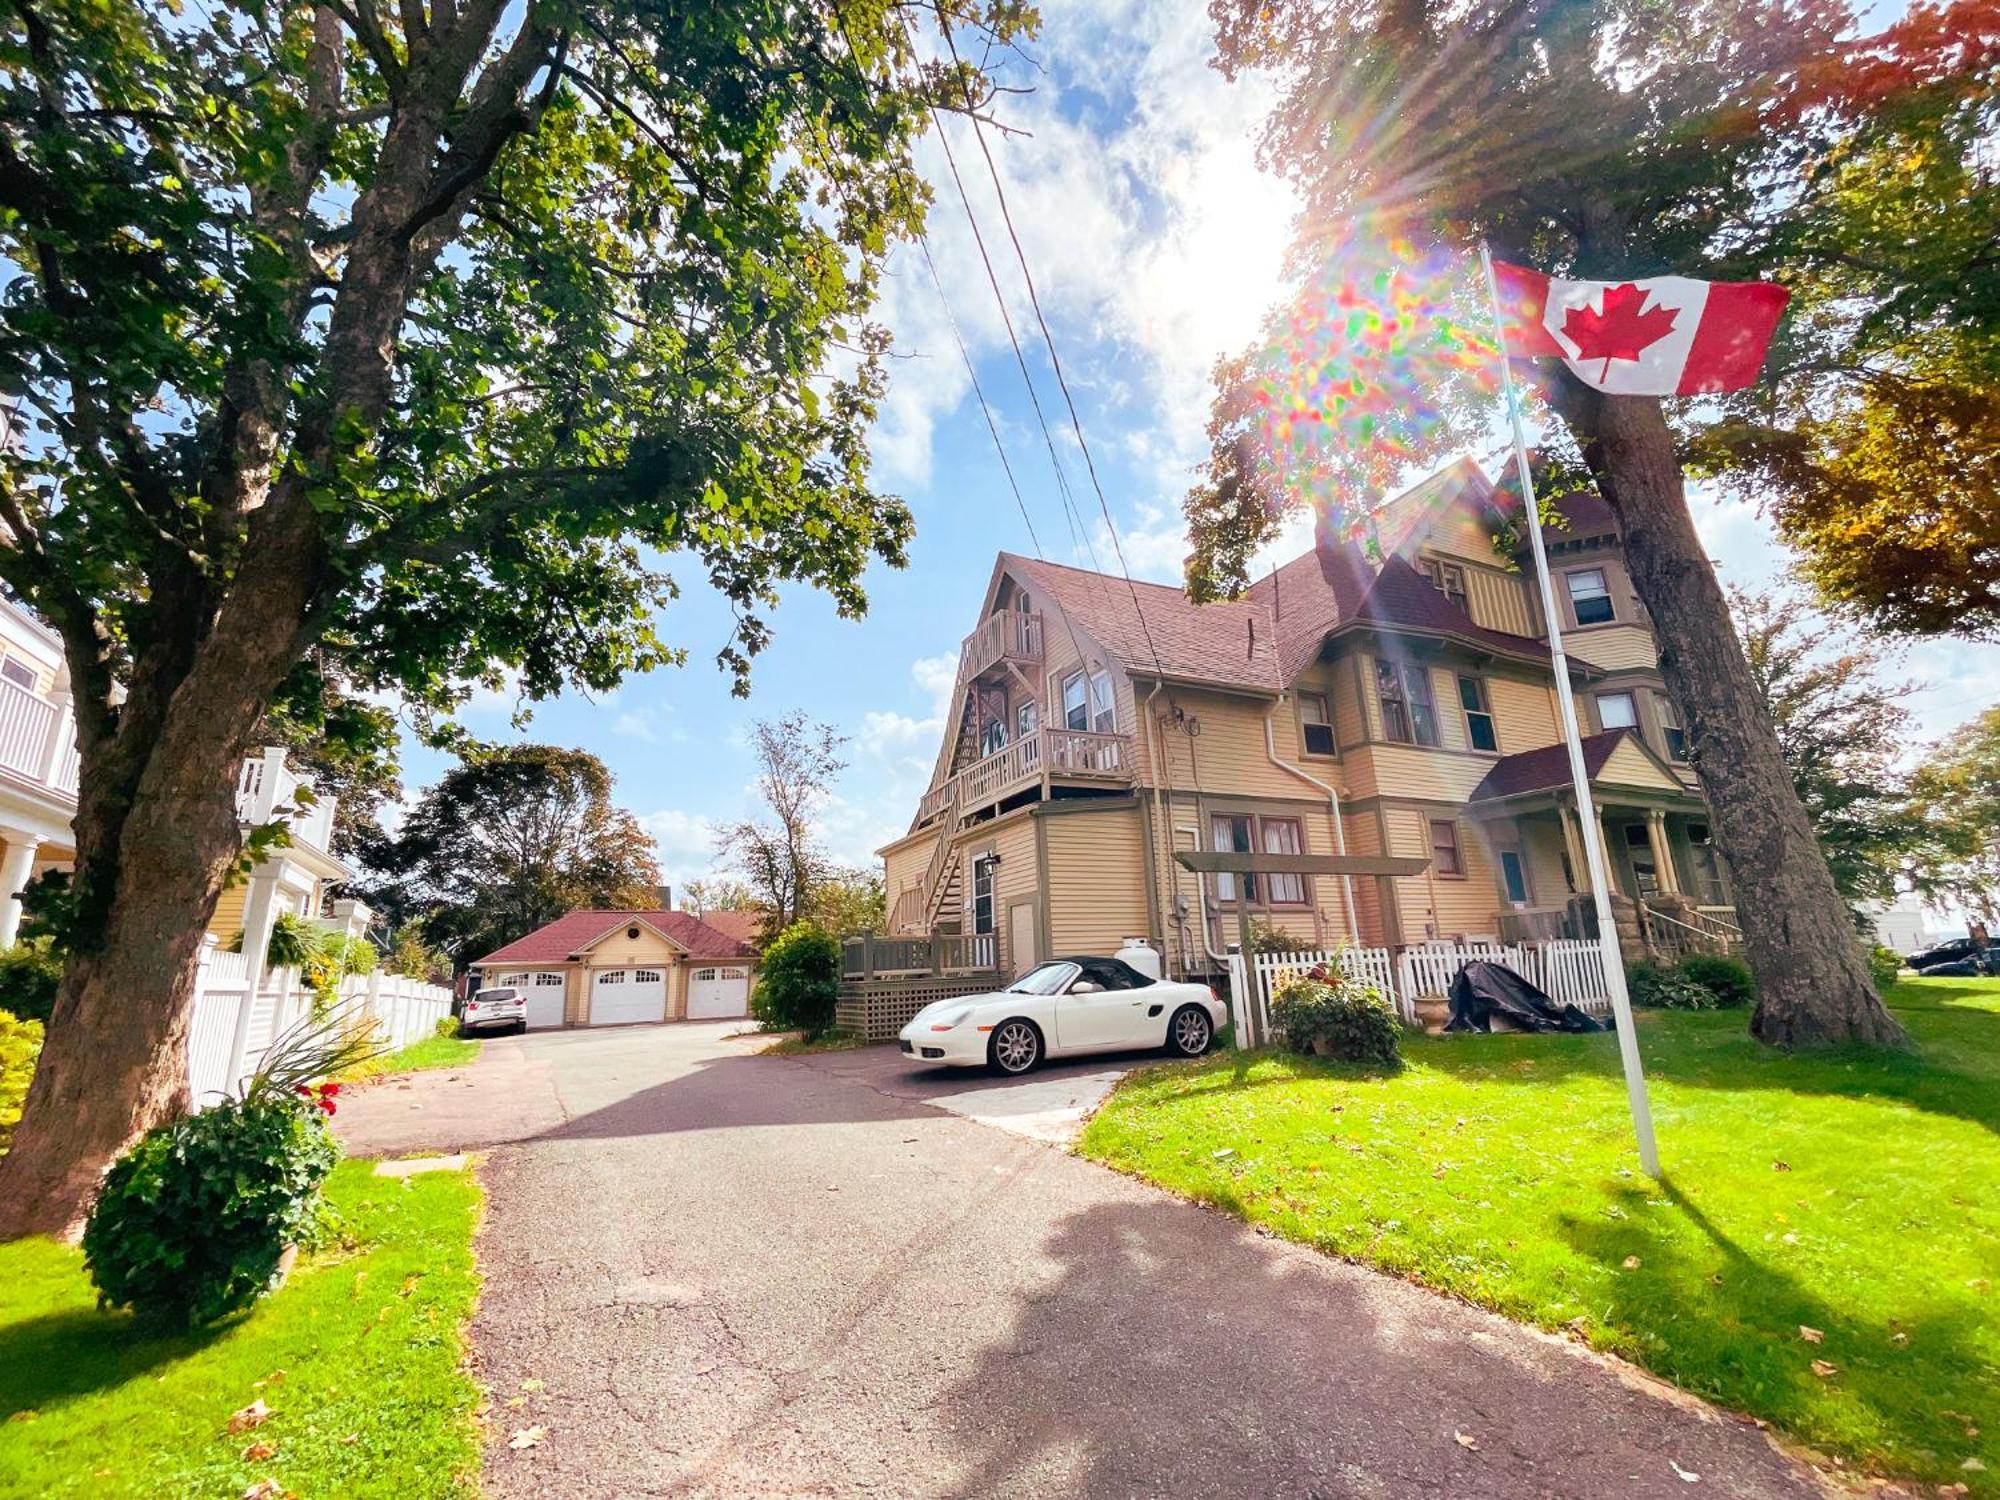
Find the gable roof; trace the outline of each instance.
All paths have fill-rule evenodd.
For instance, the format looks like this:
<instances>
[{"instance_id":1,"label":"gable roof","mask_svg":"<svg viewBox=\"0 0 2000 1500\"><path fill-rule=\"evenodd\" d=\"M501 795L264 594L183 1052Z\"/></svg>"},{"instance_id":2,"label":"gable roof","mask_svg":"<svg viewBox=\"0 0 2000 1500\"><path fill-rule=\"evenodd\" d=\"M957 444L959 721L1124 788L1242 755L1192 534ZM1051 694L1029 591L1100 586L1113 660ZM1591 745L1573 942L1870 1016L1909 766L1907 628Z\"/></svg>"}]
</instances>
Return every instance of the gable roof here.
<instances>
[{"instance_id":1,"label":"gable roof","mask_svg":"<svg viewBox=\"0 0 2000 1500\"><path fill-rule=\"evenodd\" d=\"M1402 556L1388 557L1369 591L1346 625L1369 624L1446 636L1481 645L1498 652L1547 664L1552 658L1548 646L1541 640L1480 626Z\"/></svg>"},{"instance_id":2,"label":"gable roof","mask_svg":"<svg viewBox=\"0 0 2000 1500\"><path fill-rule=\"evenodd\" d=\"M1571 782L1566 748L1561 742L1502 757L1493 764L1468 800L1475 803L1569 788ZM1624 746L1644 760L1640 767L1627 760L1624 770L1628 775L1636 769L1659 778L1660 790L1689 791L1684 782L1660 760L1633 728L1622 727L1583 737L1581 743L1587 775L1595 783ZM1635 779L1628 784L1645 785L1644 779Z\"/></svg>"},{"instance_id":3,"label":"gable roof","mask_svg":"<svg viewBox=\"0 0 2000 1500\"><path fill-rule=\"evenodd\" d=\"M1249 600L1195 604L1181 588L1125 579L1003 552L1001 562L1052 598L1062 613L1097 641L1117 664L1132 674L1276 693L1282 686L1271 616L1262 606Z\"/></svg>"},{"instance_id":4,"label":"gable roof","mask_svg":"<svg viewBox=\"0 0 2000 1500\"><path fill-rule=\"evenodd\" d=\"M475 968L507 964L562 963L611 933L636 922L650 927L695 958L745 958L754 956L749 946L686 912L656 910L616 910L586 909L570 912L475 961Z\"/></svg>"}]
</instances>

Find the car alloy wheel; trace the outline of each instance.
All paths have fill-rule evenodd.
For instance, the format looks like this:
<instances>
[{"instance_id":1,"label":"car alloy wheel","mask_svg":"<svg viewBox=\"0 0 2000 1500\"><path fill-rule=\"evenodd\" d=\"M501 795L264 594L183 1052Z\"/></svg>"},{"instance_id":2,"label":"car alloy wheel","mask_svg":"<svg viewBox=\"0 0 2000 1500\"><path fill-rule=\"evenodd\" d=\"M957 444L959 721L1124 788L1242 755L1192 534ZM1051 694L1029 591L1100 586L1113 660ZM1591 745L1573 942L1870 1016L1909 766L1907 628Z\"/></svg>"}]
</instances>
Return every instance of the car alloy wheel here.
<instances>
[{"instance_id":1,"label":"car alloy wheel","mask_svg":"<svg viewBox=\"0 0 2000 1500\"><path fill-rule=\"evenodd\" d=\"M1003 1024L993 1033L992 1054L996 1066L1005 1073L1016 1074L1028 1071L1038 1061L1040 1048L1039 1038L1033 1027L1025 1021L1013 1020Z\"/></svg>"},{"instance_id":2,"label":"car alloy wheel","mask_svg":"<svg viewBox=\"0 0 2000 1500\"><path fill-rule=\"evenodd\" d=\"M1171 1039L1174 1050L1185 1056L1192 1057L1199 1056L1207 1050L1212 1036L1212 1023L1206 1015L1194 1007L1187 1007L1174 1016Z\"/></svg>"}]
</instances>

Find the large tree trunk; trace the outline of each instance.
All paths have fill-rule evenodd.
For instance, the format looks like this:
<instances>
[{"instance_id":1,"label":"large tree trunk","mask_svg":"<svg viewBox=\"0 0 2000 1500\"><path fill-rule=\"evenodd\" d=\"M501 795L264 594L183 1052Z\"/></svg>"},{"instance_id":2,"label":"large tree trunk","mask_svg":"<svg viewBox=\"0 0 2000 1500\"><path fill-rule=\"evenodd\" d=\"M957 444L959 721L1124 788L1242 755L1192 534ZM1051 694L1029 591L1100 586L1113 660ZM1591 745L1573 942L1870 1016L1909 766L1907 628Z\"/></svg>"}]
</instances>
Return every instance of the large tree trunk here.
<instances>
[{"instance_id":1,"label":"large tree trunk","mask_svg":"<svg viewBox=\"0 0 2000 1500\"><path fill-rule=\"evenodd\" d=\"M100 942L70 957L11 1150L0 1162L0 1241L28 1233L67 1234L86 1216L104 1169L138 1134L187 1111L186 1049L194 984L204 930L240 846L229 767L208 753L202 765L148 766L201 789L193 798L141 800L119 832L113 892L104 912Z\"/></svg>"},{"instance_id":2,"label":"large tree trunk","mask_svg":"<svg viewBox=\"0 0 2000 1500\"><path fill-rule=\"evenodd\" d=\"M1738 916L1760 991L1751 1032L1765 1042L1786 1046L1844 1042L1901 1044L1908 1040L1875 991L1850 914L1837 891L1807 813L1800 802L1734 628L1725 598L1690 516L1675 448L1658 399L1602 395L1561 376L1555 399L1619 520L1632 581L1658 628L1661 674L1686 720L1694 762L1713 812L1715 837L1739 895Z\"/></svg>"},{"instance_id":3,"label":"large tree trunk","mask_svg":"<svg viewBox=\"0 0 2000 1500\"><path fill-rule=\"evenodd\" d=\"M235 779L248 740L312 633L327 552L299 482L281 484L251 522L252 549L220 607L193 601L172 625L182 646L143 657L128 696L115 712L80 711L82 764L76 821L78 930L12 1148L0 1162L0 1241L27 1233L70 1233L86 1217L104 1169L137 1135L187 1109L186 1047L195 973L206 925L244 847L235 807Z\"/></svg>"}]
</instances>

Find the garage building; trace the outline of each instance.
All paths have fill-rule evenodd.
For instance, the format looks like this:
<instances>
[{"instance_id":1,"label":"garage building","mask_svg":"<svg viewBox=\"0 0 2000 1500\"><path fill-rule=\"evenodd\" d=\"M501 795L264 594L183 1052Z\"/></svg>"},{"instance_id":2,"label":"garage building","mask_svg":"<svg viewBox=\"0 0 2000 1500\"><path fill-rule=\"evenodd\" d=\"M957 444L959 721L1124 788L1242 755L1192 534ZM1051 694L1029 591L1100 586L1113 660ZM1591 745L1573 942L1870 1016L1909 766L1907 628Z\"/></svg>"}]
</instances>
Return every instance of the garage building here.
<instances>
[{"instance_id":1,"label":"garage building","mask_svg":"<svg viewBox=\"0 0 2000 1500\"><path fill-rule=\"evenodd\" d=\"M688 913L663 910L581 910L569 913L486 956L471 966L478 986L517 985L527 992L529 1029L746 1016L755 963L755 950Z\"/></svg>"}]
</instances>

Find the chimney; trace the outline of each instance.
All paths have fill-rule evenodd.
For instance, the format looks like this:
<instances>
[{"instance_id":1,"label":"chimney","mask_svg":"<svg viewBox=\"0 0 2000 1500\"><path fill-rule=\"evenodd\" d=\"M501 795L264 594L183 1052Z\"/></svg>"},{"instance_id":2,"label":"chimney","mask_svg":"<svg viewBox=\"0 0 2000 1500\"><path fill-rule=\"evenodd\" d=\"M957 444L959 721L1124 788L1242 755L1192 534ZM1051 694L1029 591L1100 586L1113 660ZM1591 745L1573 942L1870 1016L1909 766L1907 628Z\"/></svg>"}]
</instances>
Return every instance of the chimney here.
<instances>
[{"instance_id":1,"label":"chimney","mask_svg":"<svg viewBox=\"0 0 2000 1500\"><path fill-rule=\"evenodd\" d=\"M672 892L670 884L660 884L655 887L659 910L672 910Z\"/></svg>"}]
</instances>

